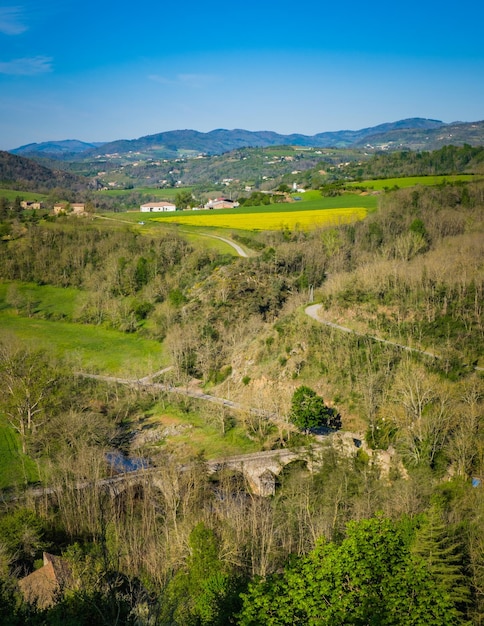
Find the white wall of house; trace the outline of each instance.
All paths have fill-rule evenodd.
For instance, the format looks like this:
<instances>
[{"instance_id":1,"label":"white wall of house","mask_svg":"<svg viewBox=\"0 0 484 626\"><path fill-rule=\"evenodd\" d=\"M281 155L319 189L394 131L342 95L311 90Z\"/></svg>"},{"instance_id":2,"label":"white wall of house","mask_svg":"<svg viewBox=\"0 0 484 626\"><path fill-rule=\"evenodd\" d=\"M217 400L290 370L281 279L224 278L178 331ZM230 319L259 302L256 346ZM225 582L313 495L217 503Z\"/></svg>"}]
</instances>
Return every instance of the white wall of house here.
<instances>
[{"instance_id":1,"label":"white wall of house","mask_svg":"<svg viewBox=\"0 0 484 626\"><path fill-rule=\"evenodd\" d=\"M176 205L169 203L149 203L140 206L140 212L161 212L176 211Z\"/></svg>"}]
</instances>

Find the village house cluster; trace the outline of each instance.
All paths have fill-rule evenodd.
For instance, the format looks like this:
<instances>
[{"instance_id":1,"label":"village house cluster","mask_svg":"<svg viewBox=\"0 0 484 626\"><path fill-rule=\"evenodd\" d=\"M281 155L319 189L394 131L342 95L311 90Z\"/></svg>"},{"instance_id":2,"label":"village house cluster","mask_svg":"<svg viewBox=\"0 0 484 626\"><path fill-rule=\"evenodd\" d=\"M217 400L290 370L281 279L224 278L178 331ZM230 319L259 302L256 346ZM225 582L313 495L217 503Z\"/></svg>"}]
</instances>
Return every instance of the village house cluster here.
<instances>
[{"instance_id":1,"label":"village house cluster","mask_svg":"<svg viewBox=\"0 0 484 626\"><path fill-rule=\"evenodd\" d=\"M85 203L70 203L65 201L53 204L53 213L56 215L67 214L82 215L86 215L86 208ZM47 208L44 202L25 200L20 202L21 209L30 210L39 210Z\"/></svg>"},{"instance_id":2,"label":"village house cluster","mask_svg":"<svg viewBox=\"0 0 484 626\"><path fill-rule=\"evenodd\" d=\"M193 210L208 209L214 209L235 208L239 206L239 202L221 197L214 199L209 199L205 205L197 207L193 207ZM177 209L175 204L165 201L161 201L157 202L153 202L140 205L140 212L167 212L176 211Z\"/></svg>"}]
</instances>

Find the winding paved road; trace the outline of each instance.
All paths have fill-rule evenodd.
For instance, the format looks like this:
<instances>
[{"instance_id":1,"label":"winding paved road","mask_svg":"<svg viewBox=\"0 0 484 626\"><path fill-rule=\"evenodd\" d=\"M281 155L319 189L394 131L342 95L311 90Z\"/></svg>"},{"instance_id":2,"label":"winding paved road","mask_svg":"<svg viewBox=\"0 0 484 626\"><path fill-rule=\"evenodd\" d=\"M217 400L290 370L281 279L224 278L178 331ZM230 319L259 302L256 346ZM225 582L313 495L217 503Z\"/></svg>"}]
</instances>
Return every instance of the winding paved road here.
<instances>
[{"instance_id":1,"label":"winding paved road","mask_svg":"<svg viewBox=\"0 0 484 626\"><path fill-rule=\"evenodd\" d=\"M242 247L231 240L223 237L209 234L205 233L200 233L201 235L209 237L220 240L226 243L235 249L239 256L247 258L249 256L248 255Z\"/></svg>"},{"instance_id":2,"label":"winding paved road","mask_svg":"<svg viewBox=\"0 0 484 626\"><path fill-rule=\"evenodd\" d=\"M421 354L436 359L440 359L441 357L431 352L414 348L392 341L383 339L376 336L358 332L351 329L322 319L319 314L322 307L322 304L313 304L306 307L305 312L307 315L319 323L336 329L342 332L351 333L358 336L364 337L368 337L375 341L400 348L406 351ZM475 366L474 369L480 371L484 371L484 368Z\"/></svg>"},{"instance_id":3,"label":"winding paved road","mask_svg":"<svg viewBox=\"0 0 484 626\"><path fill-rule=\"evenodd\" d=\"M249 256L246 252L241 246L230 239L219 236L206 233L198 233L199 236L203 236L220 240L232 247L236 251L239 256L246 258ZM121 222L132 226L136 225L134 222L115 217L110 217L99 215L94 215L96 218L114 221Z\"/></svg>"},{"instance_id":4,"label":"winding paved road","mask_svg":"<svg viewBox=\"0 0 484 626\"><path fill-rule=\"evenodd\" d=\"M305 312L309 317L322 324L336 329L342 332L351 333L358 336L364 337L368 337L375 341L400 348L406 351L419 353L432 358L441 358L437 355L430 352L414 348L392 341L383 339L376 336L358 332L351 329L322 319L319 315L322 305L320 304L314 304L306 307Z\"/></svg>"}]
</instances>

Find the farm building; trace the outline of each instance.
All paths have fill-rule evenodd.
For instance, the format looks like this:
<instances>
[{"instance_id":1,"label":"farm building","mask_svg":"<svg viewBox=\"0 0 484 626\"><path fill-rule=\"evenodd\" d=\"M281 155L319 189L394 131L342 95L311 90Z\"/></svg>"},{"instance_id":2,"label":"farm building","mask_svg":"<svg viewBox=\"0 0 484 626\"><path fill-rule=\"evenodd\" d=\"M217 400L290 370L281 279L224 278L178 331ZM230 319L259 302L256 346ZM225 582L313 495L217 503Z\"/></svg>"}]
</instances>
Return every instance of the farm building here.
<instances>
[{"instance_id":1,"label":"farm building","mask_svg":"<svg viewBox=\"0 0 484 626\"><path fill-rule=\"evenodd\" d=\"M235 208L239 206L239 203L230 199L224 198L218 198L213 200L209 199L207 203L204 206L205 209L214 209L231 208Z\"/></svg>"},{"instance_id":2,"label":"farm building","mask_svg":"<svg viewBox=\"0 0 484 626\"><path fill-rule=\"evenodd\" d=\"M42 202L32 201L21 201L20 206L24 209L40 209L44 207L43 203Z\"/></svg>"},{"instance_id":3,"label":"farm building","mask_svg":"<svg viewBox=\"0 0 484 626\"><path fill-rule=\"evenodd\" d=\"M165 201L161 202L147 203L140 206L140 212L164 212L175 211L177 207L173 204Z\"/></svg>"},{"instance_id":4,"label":"farm building","mask_svg":"<svg viewBox=\"0 0 484 626\"><path fill-rule=\"evenodd\" d=\"M69 566L63 558L44 552L43 555L43 567L42 567L19 581L19 587L26 602L33 604L42 609L52 606L61 592L72 583L72 574Z\"/></svg>"},{"instance_id":5,"label":"farm building","mask_svg":"<svg viewBox=\"0 0 484 626\"><path fill-rule=\"evenodd\" d=\"M70 212L77 215L84 214L85 212L85 203L73 203L63 202L54 204L53 210L56 215Z\"/></svg>"}]
</instances>

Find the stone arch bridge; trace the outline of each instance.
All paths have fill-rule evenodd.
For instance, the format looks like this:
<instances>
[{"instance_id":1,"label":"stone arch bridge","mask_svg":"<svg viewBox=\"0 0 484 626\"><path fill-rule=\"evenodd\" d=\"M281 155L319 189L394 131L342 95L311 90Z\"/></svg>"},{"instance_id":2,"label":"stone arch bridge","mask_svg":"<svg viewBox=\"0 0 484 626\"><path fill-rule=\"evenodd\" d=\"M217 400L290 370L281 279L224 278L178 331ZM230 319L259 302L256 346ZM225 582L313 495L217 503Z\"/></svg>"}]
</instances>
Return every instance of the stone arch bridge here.
<instances>
[{"instance_id":1,"label":"stone arch bridge","mask_svg":"<svg viewBox=\"0 0 484 626\"><path fill-rule=\"evenodd\" d=\"M261 496L274 495L277 477L286 466L297 461L303 461L311 473L314 466L318 461L316 450L311 447L307 448L274 450L230 457L222 460L215 460L207 462L208 473L213 474L226 470L239 472L243 475L254 494Z\"/></svg>"},{"instance_id":2,"label":"stone arch bridge","mask_svg":"<svg viewBox=\"0 0 484 626\"><path fill-rule=\"evenodd\" d=\"M335 444L327 436L324 441L310 446L291 449L284 449L265 451L228 457L221 459L206 461L205 466L209 475L216 474L223 471L230 471L237 472L243 475L253 494L261 496L269 496L275 493L277 478L287 465L297 462L303 462L310 473L322 466L323 460L322 451ZM149 468L138 471L125 473L100 481L110 492L114 497L130 486L143 485L147 480L156 487L161 478L162 468ZM346 443L346 454L356 454L360 441L350 437ZM180 471L186 470L190 466L181 466Z\"/></svg>"},{"instance_id":3,"label":"stone arch bridge","mask_svg":"<svg viewBox=\"0 0 484 626\"><path fill-rule=\"evenodd\" d=\"M211 475L216 474L225 470L237 472L243 475L253 494L261 496L269 496L275 493L277 478L287 465L296 462L303 462L310 473L323 466L323 451L331 447L336 448L346 456L354 456L361 444L360 440L350 433L339 432L324 437L318 442L306 447L265 451L228 457L205 462L206 471ZM93 482L78 482L75 488L80 490L94 488L105 490L112 497L116 497L131 487L142 486L150 483L155 486L161 483L163 468L157 467L125 472ZM25 494L34 497L55 495L58 489L45 487L30 490ZM179 466L179 472L186 471L191 465Z\"/></svg>"}]
</instances>

